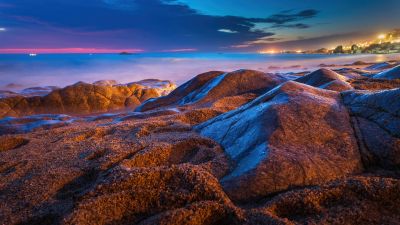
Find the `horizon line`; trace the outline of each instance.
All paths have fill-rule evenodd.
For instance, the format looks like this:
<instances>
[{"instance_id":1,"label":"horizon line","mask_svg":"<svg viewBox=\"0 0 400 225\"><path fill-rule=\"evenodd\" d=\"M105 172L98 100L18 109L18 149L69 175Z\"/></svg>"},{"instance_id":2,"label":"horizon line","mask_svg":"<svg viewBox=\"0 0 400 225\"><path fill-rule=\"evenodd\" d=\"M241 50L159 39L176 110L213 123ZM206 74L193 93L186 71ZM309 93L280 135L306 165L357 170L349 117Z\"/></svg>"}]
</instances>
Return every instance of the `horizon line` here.
<instances>
[{"instance_id":1,"label":"horizon line","mask_svg":"<svg viewBox=\"0 0 400 225\"><path fill-rule=\"evenodd\" d=\"M122 52L131 53L139 53L150 52L143 49L119 49L97 48L4 48L0 48L0 54L87 54L91 54L91 53L95 54L118 53L124 53ZM184 48L182 49L169 49L157 51L153 51L156 52L193 52L198 51L198 49L192 48Z\"/></svg>"},{"instance_id":2,"label":"horizon line","mask_svg":"<svg viewBox=\"0 0 400 225\"><path fill-rule=\"evenodd\" d=\"M146 52L142 49L118 49L96 48L13 48L1 49L0 47L0 54L52 54L69 53L73 54L74 53L89 53L87 54L94 53L119 53L123 52L136 53Z\"/></svg>"}]
</instances>

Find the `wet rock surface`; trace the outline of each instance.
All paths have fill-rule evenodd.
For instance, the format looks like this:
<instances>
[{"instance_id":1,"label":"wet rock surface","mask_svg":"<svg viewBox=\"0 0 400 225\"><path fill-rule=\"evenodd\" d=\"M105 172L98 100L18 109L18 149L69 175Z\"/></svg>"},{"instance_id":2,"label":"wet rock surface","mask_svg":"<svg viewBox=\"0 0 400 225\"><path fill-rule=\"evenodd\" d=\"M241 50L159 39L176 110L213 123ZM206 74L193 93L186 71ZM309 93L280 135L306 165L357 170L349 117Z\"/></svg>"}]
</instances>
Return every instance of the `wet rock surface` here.
<instances>
[{"instance_id":1,"label":"wet rock surface","mask_svg":"<svg viewBox=\"0 0 400 225\"><path fill-rule=\"evenodd\" d=\"M0 119L0 220L2 224L385 224L400 224L399 121L399 88L392 85L394 80L375 78L373 74L345 70L337 75L329 71L304 74L303 82L289 81L281 76L246 70L229 73L213 72L201 74L166 96L148 101L136 111L118 112L82 116L45 114ZM103 90L114 88L122 93L128 86L120 87L111 81L102 81L95 84ZM324 88L325 83L345 82L353 88L346 89ZM79 83L73 90L89 90L92 86ZM155 80L148 80L139 85L148 85ZM139 96L146 96L144 89Z\"/></svg>"},{"instance_id":2,"label":"wet rock surface","mask_svg":"<svg viewBox=\"0 0 400 225\"><path fill-rule=\"evenodd\" d=\"M374 78L388 79L391 80L396 79L400 79L400 65L394 67L381 72L375 75L374 74Z\"/></svg>"}]
</instances>

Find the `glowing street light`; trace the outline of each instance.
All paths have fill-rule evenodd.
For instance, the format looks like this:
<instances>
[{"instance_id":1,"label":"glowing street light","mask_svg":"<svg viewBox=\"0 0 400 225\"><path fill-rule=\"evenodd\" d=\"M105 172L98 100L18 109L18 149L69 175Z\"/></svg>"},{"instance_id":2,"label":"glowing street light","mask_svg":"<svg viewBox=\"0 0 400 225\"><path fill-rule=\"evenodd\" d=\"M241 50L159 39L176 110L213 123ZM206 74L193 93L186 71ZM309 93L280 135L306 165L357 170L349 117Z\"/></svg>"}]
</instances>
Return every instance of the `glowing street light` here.
<instances>
[{"instance_id":1,"label":"glowing street light","mask_svg":"<svg viewBox=\"0 0 400 225\"><path fill-rule=\"evenodd\" d=\"M385 39L386 38L386 34L380 34L379 36L378 34L378 39Z\"/></svg>"}]
</instances>

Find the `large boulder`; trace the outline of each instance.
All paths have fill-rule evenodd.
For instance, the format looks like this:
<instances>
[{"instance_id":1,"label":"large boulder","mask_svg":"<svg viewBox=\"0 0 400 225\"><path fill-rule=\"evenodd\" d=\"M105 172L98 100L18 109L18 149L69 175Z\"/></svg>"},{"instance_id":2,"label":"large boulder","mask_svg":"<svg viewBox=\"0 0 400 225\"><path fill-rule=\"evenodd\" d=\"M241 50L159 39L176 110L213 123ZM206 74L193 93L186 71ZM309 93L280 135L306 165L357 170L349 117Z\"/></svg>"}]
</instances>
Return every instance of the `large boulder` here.
<instances>
[{"instance_id":1,"label":"large boulder","mask_svg":"<svg viewBox=\"0 0 400 225\"><path fill-rule=\"evenodd\" d=\"M155 109L161 107L171 107L193 105L206 105L217 101L220 99L225 97L241 95L251 93L260 94L287 80L287 79L279 75L270 74L266 74L262 72L251 70L240 70L229 73L217 72L210 72L199 75L179 87L167 96L156 99L152 99L146 102L137 109L137 111L145 111Z\"/></svg>"},{"instance_id":2,"label":"large boulder","mask_svg":"<svg viewBox=\"0 0 400 225\"><path fill-rule=\"evenodd\" d=\"M323 68L320 69L315 71L311 73L297 79L295 81L324 89L336 91L341 91L348 90L352 89L352 86L348 83L346 82L347 78L329 69Z\"/></svg>"},{"instance_id":3,"label":"large boulder","mask_svg":"<svg viewBox=\"0 0 400 225\"><path fill-rule=\"evenodd\" d=\"M100 81L93 84L79 82L73 85L61 89L57 89L44 96L38 96L28 97L21 95L17 95L10 97L0 99L0 118L7 116L14 116L18 117L35 114L61 114L65 113L72 114L81 114L98 113L128 109L133 109L148 99L158 97L165 93L165 87L172 88L174 85L168 81L163 81L163 85L155 87L149 85L145 86L136 83L132 83L124 85L115 85L111 82L105 81Z\"/></svg>"},{"instance_id":4,"label":"large boulder","mask_svg":"<svg viewBox=\"0 0 400 225\"><path fill-rule=\"evenodd\" d=\"M351 91L342 93L344 101L350 111L363 156L364 164L370 166L378 166L388 168L400 167L400 88L396 89L376 92L362 91Z\"/></svg>"},{"instance_id":5,"label":"large boulder","mask_svg":"<svg viewBox=\"0 0 400 225\"><path fill-rule=\"evenodd\" d=\"M282 191L295 186L299 186L320 184L346 175L362 171L362 164L357 144L346 107L341 103L340 93L316 88L293 81L289 81L268 92L251 102L233 111L223 114L195 127L198 132L205 136L213 139L222 145L233 162L234 166L230 174L222 179L223 186L232 199L240 201L247 201L264 197L270 194Z\"/></svg>"},{"instance_id":6,"label":"large boulder","mask_svg":"<svg viewBox=\"0 0 400 225\"><path fill-rule=\"evenodd\" d=\"M348 106L350 111L353 115L365 118L377 124L384 129L394 136L400 137L400 93L400 88L388 90L375 92L363 91L351 91L342 93L344 101L344 103Z\"/></svg>"}]
</instances>

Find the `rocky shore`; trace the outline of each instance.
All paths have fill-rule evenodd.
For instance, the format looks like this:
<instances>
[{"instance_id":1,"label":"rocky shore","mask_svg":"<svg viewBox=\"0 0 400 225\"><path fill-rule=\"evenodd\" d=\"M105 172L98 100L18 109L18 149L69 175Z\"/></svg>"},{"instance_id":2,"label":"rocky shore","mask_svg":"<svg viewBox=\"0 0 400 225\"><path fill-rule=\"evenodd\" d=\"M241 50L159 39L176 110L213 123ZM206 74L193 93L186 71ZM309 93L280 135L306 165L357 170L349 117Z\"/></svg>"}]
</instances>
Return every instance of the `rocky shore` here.
<instances>
[{"instance_id":1,"label":"rocky shore","mask_svg":"<svg viewBox=\"0 0 400 225\"><path fill-rule=\"evenodd\" d=\"M60 89L56 88L36 96L13 93L0 98L0 224L227 224L400 224L400 65L392 62L360 69L350 68L321 69L308 73L275 74L249 70L242 70L230 72L213 71L200 74L178 87L167 81L149 80L121 85L111 81L103 81L92 84L80 83Z\"/></svg>"}]
</instances>

